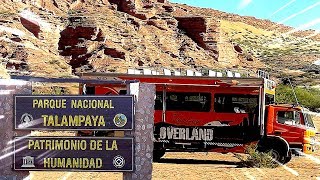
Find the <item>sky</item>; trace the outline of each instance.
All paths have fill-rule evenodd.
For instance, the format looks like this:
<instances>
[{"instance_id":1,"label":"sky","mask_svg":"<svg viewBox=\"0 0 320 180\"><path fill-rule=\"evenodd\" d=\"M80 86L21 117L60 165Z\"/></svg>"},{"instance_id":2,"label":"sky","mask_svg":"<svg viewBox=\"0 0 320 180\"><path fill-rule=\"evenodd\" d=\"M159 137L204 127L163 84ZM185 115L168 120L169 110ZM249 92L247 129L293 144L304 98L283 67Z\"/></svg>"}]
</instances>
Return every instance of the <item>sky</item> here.
<instances>
[{"instance_id":1,"label":"sky","mask_svg":"<svg viewBox=\"0 0 320 180\"><path fill-rule=\"evenodd\" d=\"M222 11L242 15L249 16L253 16L260 19L268 19L274 22L284 24L298 29L299 30L312 29L316 30L320 32L320 0L170 0L170 2L186 4L193 6L211 8Z\"/></svg>"}]
</instances>

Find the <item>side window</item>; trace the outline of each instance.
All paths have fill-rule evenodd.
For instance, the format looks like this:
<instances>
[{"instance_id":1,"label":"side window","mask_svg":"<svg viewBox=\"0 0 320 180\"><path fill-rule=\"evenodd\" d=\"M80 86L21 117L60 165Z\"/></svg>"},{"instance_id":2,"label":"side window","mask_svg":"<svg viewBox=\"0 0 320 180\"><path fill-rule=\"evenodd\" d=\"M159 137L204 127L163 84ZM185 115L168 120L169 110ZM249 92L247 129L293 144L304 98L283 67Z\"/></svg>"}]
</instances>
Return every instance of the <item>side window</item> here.
<instances>
[{"instance_id":1,"label":"side window","mask_svg":"<svg viewBox=\"0 0 320 180\"><path fill-rule=\"evenodd\" d=\"M274 95L266 94L265 97L265 105L274 104L275 102L274 98L276 97Z\"/></svg>"},{"instance_id":2,"label":"side window","mask_svg":"<svg viewBox=\"0 0 320 180\"><path fill-rule=\"evenodd\" d=\"M94 95L95 93L95 87L93 86L87 86L86 89L86 95Z\"/></svg>"},{"instance_id":3,"label":"side window","mask_svg":"<svg viewBox=\"0 0 320 180\"><path fill-rule=\"evenodd\" d=\"M162 92L156 92L155 105L155 110L162 110L163 108L163 97Z\"/></svg>"},{"instance_id":4,"label":"side window","mask_svg":"<svg viewBox=\"0 0 320 180\"><path fill-rule=\"evenodd\" d=\"M256 95L246 95L240 94L242 95L236 94L215 94L214 104L214 108L215 112L228 113L254 113L255 109L258 105L258 96Z\"/></svg>"},{"instance_id":5,"label":"side window","mask_svg":"<svg viewBox=\"0 0 320 180\"><path fill-rule=\"evenodd\" d=\"M127 94L127 90L120 90L119 93L119 95L126 95Z\"/></svg>"},{"instance_id":6,"label":"side window","mask_svg":"<svg viewBox=\"0 0 320 180\"><path fill-rule=\"evenodd\" d=\"M202 112L209 112L210 110L211 94L209 93L191 93L171 92L167 92L166 105L168 111L183 111Z\"/></svg>"},{"instance_id":7,"label":"side window","mask_svg":"<svg viewBox=\"0 0 320 180\"><path fill-rule=\"evenodd\" d=\"M300 113L295 111L278 111L277 114L277 119L278 123L290 125L297 125L301 124L300 121Z\"/></svg>"}]
</instances>

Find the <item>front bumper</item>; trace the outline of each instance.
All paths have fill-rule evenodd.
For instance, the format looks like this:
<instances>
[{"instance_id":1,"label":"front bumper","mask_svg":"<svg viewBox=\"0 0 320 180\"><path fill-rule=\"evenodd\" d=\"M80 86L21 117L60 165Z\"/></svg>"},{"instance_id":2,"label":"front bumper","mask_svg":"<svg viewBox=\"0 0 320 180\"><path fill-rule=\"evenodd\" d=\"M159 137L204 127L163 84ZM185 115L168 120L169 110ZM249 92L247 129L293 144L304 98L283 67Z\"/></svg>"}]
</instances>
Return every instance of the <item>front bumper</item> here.
<instances>
[{"instance_id":1,"label":"front bumper","mask_svg":"<svg viewBox=\"0 0 320 180\"><path fill-rule=\"evenodd\" d=\"M316 147L315 144L305 144L304 143L303 148L290 148L291 151L293 155L298 156L303 156L305 154L311 154L316 151Z\"/></svg>"}]
</instances>

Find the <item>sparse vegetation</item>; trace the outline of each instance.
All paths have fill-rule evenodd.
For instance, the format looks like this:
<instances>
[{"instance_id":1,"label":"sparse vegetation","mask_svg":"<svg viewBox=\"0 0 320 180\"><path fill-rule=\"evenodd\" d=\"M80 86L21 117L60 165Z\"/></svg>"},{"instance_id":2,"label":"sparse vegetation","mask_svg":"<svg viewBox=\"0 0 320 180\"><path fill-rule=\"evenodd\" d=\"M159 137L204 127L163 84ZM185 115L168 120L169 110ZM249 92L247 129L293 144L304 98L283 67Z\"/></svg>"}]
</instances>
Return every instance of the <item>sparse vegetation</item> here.
<instances>
[{"instance_id":1,"label":"sparse vegetation","mask_svg":"<svg viewBox=\"0 0 320 180\"><path fill-rule=\"evenodd\" d=\"M297 96L299 103L305 107L312 109L310 110L315 110L318 108L320 108L320 90L313 88L295 87L294 90ZM279 103L289 103L296 104L293 92L290 86L286 85L279 85L276 90L276 102Z\"/></svg>"},{"instance_id":2,"label":"sparse vegetation","mask_svg":"<svg viewBox=\"0 0 320 180\"><path fill-rule=\"evenodd\" d=\"M59 60L55 59L51 60L50 59L49 64L59 64Z\"/></svg>"},{"instance_id":3,"label":"sparse vegetation","mask_svg":"<svg viewBox=\"0 0 320 180\"><path fill-rule=\"evenodd\" d=\"M314 84L314 82L318 83L316 79L319 79L317 75L308 74L309 67L314 59L317 59L317 54L320 54L319 42L312 39L299 38L292 36L288 35L288 36L275 31L267 31L263 29L248 25L241 22L233 22L225 20L221 20L221 27L223 31L227 33L231 41L238 45L242 48L244 52L251 52L254 57L262 61L267 67L271 67L271 71L272 76L279 74L279 72L284 71L284 69L293 70L300 70L304 72L304 77L300 77L294 78L298 84L303 84L302 80L306 77L308 79L312 79L306 84L309 85Z\"/></svg>"},{"instance_id":4,"label":"sparse vegetation","mask_svg":"<svg viewBox=\"0 0 320 180\"><path fill-rule=\"evenodd\" d=\"M272 155L271 157L271 152L266 153L257 151L257 146L256 144L252 144L246 147L246 149L247 157L245 158L242 156L238 154L234 154L236 158L238 158L240 161L240 166L243 167L249 167L268 168L274 168L279 166L279 164L273 160Z\"/></svg>"},{"instance_id":5,"label":"sparse vegetation","mask_svg":"<svg viewBox=\"0 0 320 180\"><path fill-rule=\"evenodd\" d=\"M49 87L47 86L41 86L43 87L38 87L33 89L33 93L34 95L45 94L62 95L66 94L70 94L69 90L64 87L54 86Z\"/></svg>"}]
</instances>

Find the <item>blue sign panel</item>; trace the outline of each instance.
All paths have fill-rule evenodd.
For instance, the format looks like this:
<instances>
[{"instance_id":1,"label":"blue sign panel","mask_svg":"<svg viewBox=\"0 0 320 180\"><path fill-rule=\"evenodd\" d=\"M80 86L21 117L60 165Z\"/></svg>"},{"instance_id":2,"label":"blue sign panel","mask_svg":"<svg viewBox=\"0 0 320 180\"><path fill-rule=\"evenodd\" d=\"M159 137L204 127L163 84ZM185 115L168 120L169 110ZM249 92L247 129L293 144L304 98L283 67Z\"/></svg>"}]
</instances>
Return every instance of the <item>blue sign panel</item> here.
<instances>
[{"instance_id":1,"label":"blue sign panel","mask_svg":"<svg viewBox=\"0 0 320 180\"><path fill-rule=\"evenodd\" d=\"M14 170L22 170L37 171L44 170L71 171L69 170L78 171L112 171L116 172L133 171L133 138L85 137L23 137L14 139Z\"/></svg>"},{"instance_id":2,"label":"blue sign panel","mask_svg":"<svg viewBox=\"0 0 320 180\"><path fill-rule=\"evenodd\" d=\"M15 129L36 130L112 130L132 130L133 126L133 109L134 105L133 96L37 96L15 95L15 105L14 109L15 121Z\"/></svg>"}]
</instances>

